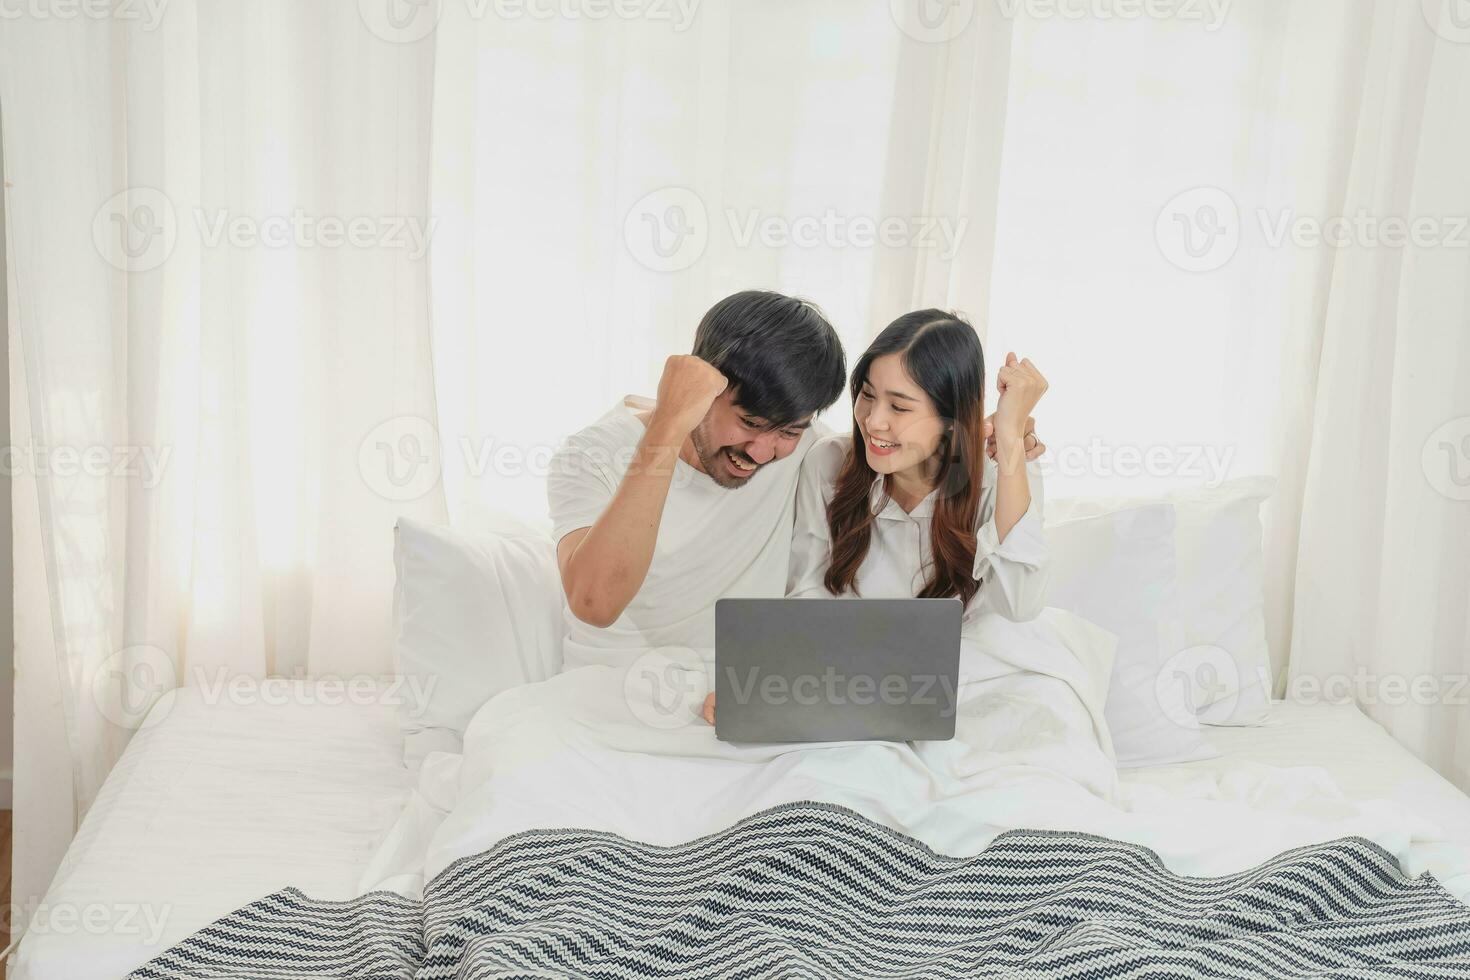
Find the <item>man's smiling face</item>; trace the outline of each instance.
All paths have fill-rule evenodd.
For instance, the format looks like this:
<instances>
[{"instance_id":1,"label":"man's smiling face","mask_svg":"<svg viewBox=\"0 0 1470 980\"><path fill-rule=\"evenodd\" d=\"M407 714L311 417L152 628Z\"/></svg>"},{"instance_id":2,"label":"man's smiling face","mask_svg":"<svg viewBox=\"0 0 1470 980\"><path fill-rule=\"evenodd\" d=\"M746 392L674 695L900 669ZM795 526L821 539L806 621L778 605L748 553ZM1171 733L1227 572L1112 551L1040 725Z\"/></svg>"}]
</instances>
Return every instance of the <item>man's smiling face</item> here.
<instances>
[{"instance_id":1,"label":"man's smiling face","mask_svg":"<svg viewBox=\"0 0 1470 980\"><path fill-rule=\"evenodd\" d=\"M717 398L701 423L691 433L691 439L702 468L719 486L732 489L744 486L762 466L790 455L811 423L811 417L773 429L767 420L749 413L738 402L739 391L726 391Z\"/></svg>"}]
</instances>

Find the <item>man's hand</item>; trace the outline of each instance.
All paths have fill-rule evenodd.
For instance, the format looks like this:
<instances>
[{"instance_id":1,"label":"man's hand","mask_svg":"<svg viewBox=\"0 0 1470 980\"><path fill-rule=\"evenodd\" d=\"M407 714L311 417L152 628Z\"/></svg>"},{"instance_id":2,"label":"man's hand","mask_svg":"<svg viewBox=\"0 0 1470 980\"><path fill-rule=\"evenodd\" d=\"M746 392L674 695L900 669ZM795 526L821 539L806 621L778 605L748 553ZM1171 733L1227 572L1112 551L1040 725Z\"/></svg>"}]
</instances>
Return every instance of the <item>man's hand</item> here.
<instances>
[{"instance_id":1,"label":"man's hand","mask_svg":"<svg viewBox=\"0 0 1470 980\"><path fill-rule=\"evenodd\" d=\"M707 695L701 713L703 718L709 725L714 726L715 720L716 694L712 692Z\"/></svg>"},{"instance_id":2,"label":"man's hand","mask_svg":"<svg viewBox=\"0 0 1470 980\"><path fill-rule=\"evenodd\" d=\"M1036 459L1045 452L1046 448L1045 444L1041 443L1035 434L1035 418L1028 417L1025 421L1024 438L1024 444L1026 448L1026 458L1028 462ZM986 441L986 453L992 459L996 459L998 450L994 430L994 415L984 418L983 429Z\"/></svg>"},{"instance_id":3,"label":"man's hand","mask_svg":"<svg viewBox=\"0 0 1470 980\"><path fill-rule=\"evenodd\" d=\"M728 380L722 373L701 358L691 355L674 355L667 358L657 391L657 403L650 420L649 428L681 440L700 424L715 400L728 387Z\"/></svg>"}]
</instances>

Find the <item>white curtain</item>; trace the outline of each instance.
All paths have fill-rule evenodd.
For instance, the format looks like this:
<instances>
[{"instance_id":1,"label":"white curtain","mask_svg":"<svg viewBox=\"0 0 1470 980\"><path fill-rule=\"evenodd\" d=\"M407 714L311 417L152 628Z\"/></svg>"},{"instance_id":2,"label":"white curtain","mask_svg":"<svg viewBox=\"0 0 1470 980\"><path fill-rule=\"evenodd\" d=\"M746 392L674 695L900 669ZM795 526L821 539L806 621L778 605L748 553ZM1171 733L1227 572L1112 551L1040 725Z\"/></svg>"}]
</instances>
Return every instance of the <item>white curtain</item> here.
<instances>
[{"instance_id":1,"label":"white curtain","mask_svg":"<svg viewBox=\"0 0 1470 980\"><path fill-rule=\"evenodd\" d=\"M1376 4L1360 67L1361 107L1345 154L1347 183L1336 213L1410 221L1410 241L1396 248L1363 234L1350 235L1331 268L1311 430L1296 573L1290 691L1299 697L1357 701L1403 743L1463 788L1470 790L1470 228L1470 133L1464 121L1470 99L1470 20L1452 4Z\"/></svg>"},{"instance_id":2,"label":"white curtain","mask_svg":"<svg viewBox=\"0 0 1470 980\"><path fill-rule=\"evenodd\" d=\"M391 526L403 509L443 516L439 484L405 498L380 453L408 417L433 417L425 253L411 233L427 227L429 102L433 47L389 44L370 35L352 4L266 0L241 3L171 0L156 21L142 4L100 19L43 3L0 22L0 102L3 106L11 270L12 394L16 396L16 565L18 607L15 901L38 899L74 829L149 704L177 682L209 683L297 672L346 676L390 671Z\"/></svg>"},{"instance_id":3,"label":"white curtain","mask_svg":"<svg viewBox=\"0 0 1470 980\"><path fill-rule=\"evenodd\" d=\"M449 508L457 520L483 505L545 518L543 475L549 454L566 434L594 420L626 393L653 394L665 355L688 350L699 318L713 300L743 288L770 288L806 296L824 307L853 349L890 319L918 303L961 307L984 320L1011 31L994 6L980 4L963 34L948 44L925 43L923 24L884 3L703 0L686 19L674 3L625 3L626 17L475 17L473 4L445 3L437 26L432 167L434 352Z\"/></svg>"},{"instance_id":4,"label":"white curtain","mask_svg":"<svg viewBox=\"0 0 1470 980\"><path fill-rule=\"evenodd\" d=\"M58 446L132 460L131 470L37 463L17 483L17 902L38 894L146 702L121 697L207 672L353 674L387 669L392 517L404 512L468 523L488 507L542 519L542 473L554 444L628 392L651 393L665 354L686 349L702 310L736 288L766 287L804 294L829 311L853 353L890 318L919 304L960 308L975 319L993 359L1012 348L1036 359L1054 383L1041 412L1053 495L1135 492L1269 471L1280 479L1268 522L1268 607L1278 679L1362 664L1466 672L1466 437L1464 252L1277 243L1279 218L1466 212L1464 134L1452 122L1470 50L1432 0L1251 0L1110 5L912 0L666 0L604 4L294 0L172 0L155 23L144 5L105 19L29 15L0 22L0 92L9 192L13 432L36 460ZM1464 714L1437 707L1373 712L1418 752L1465 783Z\"/></svg>"}]
</instances>

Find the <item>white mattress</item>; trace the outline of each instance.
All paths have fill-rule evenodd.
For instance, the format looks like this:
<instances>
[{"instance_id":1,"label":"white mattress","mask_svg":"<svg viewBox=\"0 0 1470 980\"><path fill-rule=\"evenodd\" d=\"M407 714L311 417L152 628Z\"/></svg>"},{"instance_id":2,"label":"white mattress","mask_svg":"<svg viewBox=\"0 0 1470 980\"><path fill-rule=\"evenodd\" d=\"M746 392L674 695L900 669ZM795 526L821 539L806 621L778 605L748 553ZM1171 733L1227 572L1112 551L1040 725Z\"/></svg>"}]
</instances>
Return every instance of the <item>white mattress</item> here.
<instances>
[{"instance_id":1,"label":"white mattress","mask_svg":"<svg viewBox=\"0 0 1470 980\"><path fill-rule=\"evenodd\" d=\"M183 696L163 723L137 734L86 820L46 898L50 909L96 910L103 927L28 933L21 944L12 980L86 980L118 977L214 919L287 884L322 899L347 899L408 797L413 777L402 765L402 741L392 709L384 706L208 705L196 694ZM1256 728L1208 729L1209 740L1227 757L1286 767L1321 766L1353 799L1391 799L1409 805L1470 846L1470 799L1415 758L1353 706L1274 704L1268 724ZM1444 866L1454 855L1414 854L1411 873ZM1446 885L1463 896L1470 879ZM131 912L130 931L115 927ZM163 920L155 930L148 913ZM1124 780L1147 778L1125 773Z\"/></svg>"},{"instance_id":2,"label":"white mattress","mask_svg":"<svg viewBox=\"0 0 1470 980\"><path fill-rule=\"evenodd\" d=\"M13 980L115 980L225 913L290 884L315 897L341 900L355 894L359 875L408 799L413 779L403 765L402 738L394 707L378 704L323 704L333 694L300 681L271 681L265 697L252 704L208 703L198 688L182 691L163 721L137 732L87 815L46 896L43 915L22 938L10 975Z\"/></svg>"},{"instance_id":3,"label":"white mattress","mask_svg":"<svg viewBox=\"0 0 1470 980\"><path fill-rule=\"evenodd\" d=\"M1284 767L1314 766L1326 770L1343 793L1354 800L1390 799L1437 823L1451 839L1470 845L1470 797L1413 755L1353 704L1304 704L1274 701L1266 724L1254 727L1205 729L1207 741L1228 758Z\"/></svg>"}]
</instances>

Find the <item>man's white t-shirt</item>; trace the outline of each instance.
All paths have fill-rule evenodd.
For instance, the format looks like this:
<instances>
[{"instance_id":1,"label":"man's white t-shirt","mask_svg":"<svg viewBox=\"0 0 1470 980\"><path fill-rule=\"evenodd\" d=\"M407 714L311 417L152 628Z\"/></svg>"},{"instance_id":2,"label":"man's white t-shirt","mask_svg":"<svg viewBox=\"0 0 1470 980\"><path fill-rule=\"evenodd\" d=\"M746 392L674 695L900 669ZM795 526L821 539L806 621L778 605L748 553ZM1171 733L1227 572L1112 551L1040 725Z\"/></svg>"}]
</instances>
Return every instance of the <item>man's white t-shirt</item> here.
<instances>
[{"instance_id":1,"label":"man's white t-shirt","mask_svg":"<svg viewBox=\"0 0 1470 980\"><path fill-rule=\"evenodd\" d=\"M791 455L763 466L743 487L726 489L682 459L678 460L660 522L653 559L639 592L613 626L598 629L565 612L564 669L592 664L623 665L650 647L691 647L708 661L714 656L714 602L723 597L779 598L785 594L794 519L795 491L802 458L818 436L809 429ZM590 527L610 503L647 428L635 413L652 409L653 402L629 396L592 425L571 436L552 459L548 480L548 500L555 541L577 529Z\"/></svg>"}]
</instances>

